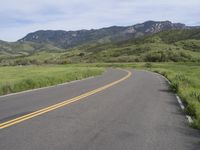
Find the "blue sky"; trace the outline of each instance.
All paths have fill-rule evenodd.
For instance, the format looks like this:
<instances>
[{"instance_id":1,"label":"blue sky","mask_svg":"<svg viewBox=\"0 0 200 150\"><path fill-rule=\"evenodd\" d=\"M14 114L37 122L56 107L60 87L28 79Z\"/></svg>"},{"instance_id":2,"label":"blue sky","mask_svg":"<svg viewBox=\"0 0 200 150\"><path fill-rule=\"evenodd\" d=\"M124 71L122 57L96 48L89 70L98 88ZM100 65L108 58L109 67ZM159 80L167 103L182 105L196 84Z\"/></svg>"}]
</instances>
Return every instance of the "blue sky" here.
<instances>
[{"instance_id":1,"label":"blue sky","mask_svg":"<svg viewBox=\"0 0 200 150\"><path fill-rule=\"evenodd\" d=\"M1 1L0 10L0 40L15 41L21 38L30 32L43 29L44 30L50 29L55 30L72 30L98 28L116 25L122 26L131 25L149 20L153 20L160 21L169 20L173 22L179 22L184 23L188 25L200 25L200 0L191 0L187 1L179 0L7 0Z\"/></svg>"}]
</instances>

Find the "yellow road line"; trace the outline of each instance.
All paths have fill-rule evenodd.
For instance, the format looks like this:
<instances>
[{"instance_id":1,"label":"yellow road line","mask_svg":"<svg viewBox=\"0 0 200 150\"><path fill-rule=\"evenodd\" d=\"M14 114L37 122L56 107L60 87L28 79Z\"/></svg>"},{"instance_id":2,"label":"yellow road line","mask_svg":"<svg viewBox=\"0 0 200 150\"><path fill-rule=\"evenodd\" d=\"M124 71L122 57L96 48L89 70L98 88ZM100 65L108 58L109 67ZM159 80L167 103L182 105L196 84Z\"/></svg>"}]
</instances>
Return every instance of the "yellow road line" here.
<instances>
[{"instance_id":1,"label":"yellow road line","mask_svg":"<svg viewBox=\"0 0 200 150\"><path fill-rule=\"evenodd\" d=\"M120 79L106 85L96 89L80 95L75 97L56 104L50 106L39 110L22 116L5 122L0 124L0 129L3 129L8 127L19 123L32 118L43 114L56 109L67 105L74 102L81 100L84 98L85 98L99 92L104 90L121 82L125 80L130 77L132 73L130 71L126 70L123 71L126 71L128 73L127 75Z\"/></svg>"}]
</instances>

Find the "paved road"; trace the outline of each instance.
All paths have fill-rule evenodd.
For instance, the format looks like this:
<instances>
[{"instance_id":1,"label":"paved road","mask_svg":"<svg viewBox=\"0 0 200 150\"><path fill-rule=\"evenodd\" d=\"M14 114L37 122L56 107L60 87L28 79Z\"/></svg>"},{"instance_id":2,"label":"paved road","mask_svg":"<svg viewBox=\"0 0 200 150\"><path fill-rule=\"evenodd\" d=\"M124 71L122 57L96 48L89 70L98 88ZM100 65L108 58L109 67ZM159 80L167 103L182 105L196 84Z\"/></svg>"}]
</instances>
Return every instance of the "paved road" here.
<instances>
[{"instance_id":1,"label":"paved road","mask_svg":"<svg viewBox=\"0 0 200 150\"><path fill-rule=\"evenodd\" d=\"M170 91L166 81L159 75L144 71L131 70L132 76L125 80L104 90L65 106L51 111L0 130L0 149L3 150L200 150L200 135L199 131L190 128L184 115L179 107L174 94ZM127 72L115 69L110 69L101 76L68 84L40 90L4 97L0 97L0 123L1 123L26 115L41 109L74 97L98 88L120 79L127 75Z\"/></svg>"}]
</instances>

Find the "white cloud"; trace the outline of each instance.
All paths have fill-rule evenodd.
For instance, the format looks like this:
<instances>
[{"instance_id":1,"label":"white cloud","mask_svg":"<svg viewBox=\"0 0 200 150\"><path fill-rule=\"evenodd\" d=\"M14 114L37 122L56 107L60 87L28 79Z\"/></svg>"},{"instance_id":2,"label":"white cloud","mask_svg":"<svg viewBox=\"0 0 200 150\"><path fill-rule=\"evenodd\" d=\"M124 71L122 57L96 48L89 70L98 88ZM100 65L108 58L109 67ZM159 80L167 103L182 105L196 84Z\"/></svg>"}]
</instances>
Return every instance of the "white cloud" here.
<instances>
[{"instance_id":1,"label":"white cloud","mask_svg":"<svg viewBox=\"0 0 200 150\"><path fill-rule=\"evenodd\" d=\"M195 25L199 24L200 16L200 0L192 0L184 2L181 0L100 0L102 1L96 0L7 0L2 2L1 1L0 10L0 39L4 40L13 41L23 37L28 33L31 32L42 29L50 29L55 30L59 29L66 30L71 30L97 28L114 25L130 25L148 20L170 20L174 22L180 22L185 23L189 25Z\"/></svg>"}]
</instances>

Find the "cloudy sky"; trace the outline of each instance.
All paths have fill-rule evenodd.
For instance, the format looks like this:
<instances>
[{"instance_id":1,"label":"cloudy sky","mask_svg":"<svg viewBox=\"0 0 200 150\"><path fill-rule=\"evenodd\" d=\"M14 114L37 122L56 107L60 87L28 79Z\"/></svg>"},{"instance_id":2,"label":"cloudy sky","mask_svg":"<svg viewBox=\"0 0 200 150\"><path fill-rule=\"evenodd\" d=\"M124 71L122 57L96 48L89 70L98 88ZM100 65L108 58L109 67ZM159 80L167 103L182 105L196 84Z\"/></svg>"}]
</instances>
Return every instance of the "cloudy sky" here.
<instances>
[{"instance_id":1,"label":"cloudy sky","mask_svg":"<svg viewBox=\"0 0 200 150\"><path fill-rule=\"evenodd\" d=\"M85 29L98 28L116 25L122 26L131 25L149 20L154 20L158 21L169 20L173 22L179 22L184 23L188 25L200 25L200 0L190 0L186 1L180 0L5 0L1 1L0 10L0 40L13 41L17 40L21 38L30 32L43 29L44 30L50 29L55 30L72 30Z\"/></svg>"}]
</instances>

